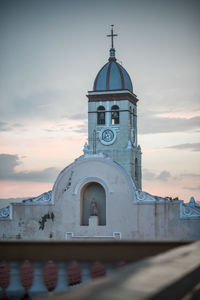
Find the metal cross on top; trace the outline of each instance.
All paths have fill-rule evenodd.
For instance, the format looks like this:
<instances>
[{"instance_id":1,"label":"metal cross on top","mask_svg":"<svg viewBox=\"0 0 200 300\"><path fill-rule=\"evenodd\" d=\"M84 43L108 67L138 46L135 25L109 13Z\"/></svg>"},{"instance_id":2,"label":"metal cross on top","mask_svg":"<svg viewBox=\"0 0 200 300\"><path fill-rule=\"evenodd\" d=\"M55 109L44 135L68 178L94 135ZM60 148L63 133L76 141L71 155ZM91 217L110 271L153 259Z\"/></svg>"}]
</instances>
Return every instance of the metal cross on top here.
<instances>
[{"instance_id":1,"label":"metal cross on top","mask_svg":"<svg viewBox=\"0 0 200 300\"><path fill-rule=\"evenodd\" d=\"M111 37L111 48L114 48L114 39L112 39L116 36L119 36L117 34L113 34L113 26L115 25L111 25L111 34L109 35L107 35L107 37Z\"/></svg>"}]
</instances>

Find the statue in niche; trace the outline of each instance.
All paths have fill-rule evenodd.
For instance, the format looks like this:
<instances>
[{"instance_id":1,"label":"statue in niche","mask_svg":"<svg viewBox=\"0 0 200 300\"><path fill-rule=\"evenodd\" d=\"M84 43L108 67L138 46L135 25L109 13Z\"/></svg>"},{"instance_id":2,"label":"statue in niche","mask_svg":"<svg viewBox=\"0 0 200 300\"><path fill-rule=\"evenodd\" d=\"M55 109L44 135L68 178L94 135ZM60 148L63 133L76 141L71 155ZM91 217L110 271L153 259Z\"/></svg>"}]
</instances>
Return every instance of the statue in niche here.
<instances>
[{"instance_id":1,"label":"statue in niche","mask_svg":"<svg viewBox=\"0 0 200 300\"><path fill-rule=\"evenodd\" d=\"M90 216L98 216L98 207L96 198L93 198L90 205Z\"/></svg>"}]
</instances>

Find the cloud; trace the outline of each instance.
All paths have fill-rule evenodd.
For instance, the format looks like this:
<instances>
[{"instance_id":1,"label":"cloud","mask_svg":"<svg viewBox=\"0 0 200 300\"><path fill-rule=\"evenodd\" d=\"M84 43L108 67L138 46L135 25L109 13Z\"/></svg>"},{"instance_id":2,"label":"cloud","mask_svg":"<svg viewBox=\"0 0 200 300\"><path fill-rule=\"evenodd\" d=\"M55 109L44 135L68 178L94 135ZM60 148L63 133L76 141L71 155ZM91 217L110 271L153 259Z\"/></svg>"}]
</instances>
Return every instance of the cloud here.
<instances>
[{"instance_id":1,"label":"cloud","mask_svg":"<svg viewBox=\"0 0 200 300\"><path fill-rule=\"evenodd\" d=\"M184 189L194 191L200 191L200 184L199 186L193 187L184 187Z\"/></svg>"},{"instance_id":2,"label":"cloud","mask_svg":"<svg viewBox=\"0 0 200 300\"><path fill-rule=\"evenodd\" d=\"M59 171L58 169L53 167L45 168L44 170L32 171L27 171L17 172L15 171L15 167L21 163L20 159L19 159L18 155L2 154L0 154L0 180L4 180L25 181L46 182L51 182L55 180L57 176Z\"/></svg>"},{"instance_id":3,"label":"cloud","mask_svg":"<svg viewBox=\"0 0 200 300\"><path fill-rule=\"evenodd\" d=\"M171 173L165 170L161 172L158 174L153 172L149 170L144 168L142 174L142 179L146 181L154 181L158 180L163 181L167 181L171 178L173 178L173 180L181 180L185 179L187 180L192 178L194 182L194 180L199 180L200 178L200 174L194 173L182 173L177 176L176 177L171 175ZM192 187L190 188L184 188L187 189L192 189L194 188ZM199 188L195 188L193 189L198 189Z\"/></svg>"},{"instance_id":4,"label":"cloud","mask_svg":"<svg viewBox=\"0 0 200 300\"><path fill-rule=\"evenodd\" d=\"M167 148L178 149L183 150L187 149L186 150L188 149L197 152L195 151L200 151L200 143L183 143L185 144L180 144L167 147Z\"/></svg>"},{"instance_id":5,"label":"cloud","mask_svg":"<svg viewBox=\"0 0 200 300\"><path fill-rule=\"evenodd\" d=\"M192 130L199 129L200 121L200 116L198 116L190 118L179 118L159 117L155 113L149 112L149 116L147 112L138 118L139 128L139 133L142 134L160 133L177 132L182 132Z\"/></svg>"},{"instance_id":6,"label":"cloud","mask_svg":"<svg viewBox=\"0 0 200 300\"><path fill-rule=\"evenodd\" d=\"M14 172L14 168L18 165L20 164L19 157L16 155L4 154L0 154L0 179L7 179L11 176L12 176Z\"/></svg>"},{"instance_id":7,"label":"cloud","mask_svg":"<svg viewBox=\"0 0 200 300\"><path fill-rule=\"evenodd\" d=\"M67 119L74 120L83 120L87 119L87 114L85 113L76 113L78 114L74 114L63 116L66 117Z\"/></svg>"},{"instance_id":8,"label":"cloud","mask_svg":"<svg viewBox=\"0 0 200 300\"><path fill-rule=\"evenodd\" d=\"M168 179L172 177L170 173L171 172L166 171L162 171L158 176L157 174L152 172L147 169L143 169L143 171L142 178L147 181L153 181L157 180L164 181L168 181Z\"/></svg>"},{"instance_id":9,"label":"cloud","mask_svg":"<svg viewBox=\"0 0 200 300\"><path fill-rule=\"evenodd\" d=\"M53 167L48 167L50 168L45 168L44 170L38 171L29 171L14 173L11 177L11 179L15 180L24 181L49 182L55 181L59 171L58 169Z\"/></svg>"},{"instance_id":10,"label":"cloud","mask_svg":"<svg viewBox=\"0 0 200 300\"><path fill-rule=\"evenodd\" d=\"M6 122L0 122L0 131L10 131L11 129L7 124Z\"/></svg>"},{"instance_id":11,"label":"cloud","mask_svg":"<svg viewBox=\"0 0 200 300\"><path fill-rule=\"evenodd\" d=\"M41 90L35 91L30 92L25 95L16 95L11 97L6 101L0 101L0 115L1 119L6 120L14 120L29 119L30 117L34 120L35 119L46 119L50 118L55 119L60 118L63 114L63 110L73 111L73 103L69 103L70 95L66 91L57 89L50 89L46 90L42 89Z\"/></svg>"},{"instance_id":12,"label":"cloud","mask_svg":"<svg viewBox=\"0 0 200 300\"><path fill-rule=\"evenodd\" d=\"M87 120L87 106L80 101L83 99L76 100L77 96L69 91L62 89L52 89L44 90L42 89L37 91L33 91L22 96L16 95L12 96L8 101L0 101L0 131L11 131L23 126L23 131L25 128L21 123L26 124L27 121L33 124L39 121L46 122L47 120L52 122L52 124L56 122L62 122L69 121L67 122L83 121L83 122ZM48 128L47 131L51 132L58 131L63 131L63 128ZM63 114L67 112L67 114Z\"/></svg>"},{"instance_id":13,"label":"cloud","mask_svg":"<svg viewBox=\"0 0 200 300\"><path fill-rule=\"evenodd\" d=\"M53 132L57 133L61 132L72 133L81 133L86 134L88 129L88 122L86 121L80 122L80 121L75 122L74 120L73 124L75 125L71 126L72 122L69 123L71 124L65 123L67 124L59 123L55 124L51 127L53 128L48 128L44 129L44 131L49 132Z\"/></svg>"},{"instance_id":14,"label":"cloud","mask_svg":"<svg viewBox=\"0 0 200 300\"><path fill-rule=\"evenodd\" d=\"M179 175L181 176L180 177L184 178L187 177L185 178L191 177L199 179L198 178L200 179L200 174L192 173L183 173Z\"/></svg>"},{"instance_id":15,"label":"cloud","mask_svg":"<svg viewBox=\"0 0 200 300\"><path fill-rule=\"evenodd\" d=\"M171 176L171 174L167 171L163 171L155 178L158 180L164 181L168 181L168 180Z\"/></svg>"},{"instance_id":16,"label":"cloud","mask_svg":"<svg viewBox=\"0 0 200 300\"><path fill-rule=\"evenodd\" d=\"M19 123L10 124L6 122L0 122L0 131L10 131L20 127L23 127L23 125Z\"/></svg>"},{"instance_id":17,"label":"cloud","mask_svg":"<svg viewBox=\"0 0 200 300\"><path fill-rule=\"evenodd\" d=\"M156 174L152 172L147 169L143 169L142 177L144 180L151 181L155 179L156 175Z\"/></svg>"},{"instance_id":18,"label":"cloud","mask_svg":"<svg viewBox=\"0 0 200 300\"><path fill-rule=\"evenodd\" d=\"M72 131L78 133L82 133L86 134L88 129L88 124L89 123L85 122L81 124L76 126L73 128L72 127Z\"/></svg>"}]
</instances>

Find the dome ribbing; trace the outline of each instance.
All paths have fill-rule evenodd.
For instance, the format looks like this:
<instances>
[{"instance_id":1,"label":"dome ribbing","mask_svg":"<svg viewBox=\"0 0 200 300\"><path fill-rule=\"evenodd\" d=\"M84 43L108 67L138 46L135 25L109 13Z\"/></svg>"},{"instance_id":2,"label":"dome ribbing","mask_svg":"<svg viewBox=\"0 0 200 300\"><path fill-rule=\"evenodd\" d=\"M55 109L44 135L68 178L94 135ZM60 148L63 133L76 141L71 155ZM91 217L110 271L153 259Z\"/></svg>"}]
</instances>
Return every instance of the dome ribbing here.
<instances>
[{"instance_id":1,"label":"dome ribbing","mask_svg":"<svg viewBox=\"0 0 200 300\"><path fill-rule=\"evenodd\" d=\"M128 90L132 92L133 92L133 88L131 80L129 75L127 71L117 62L116 63L115 53L115 49L111 47L110 51L110 55L109 62L104 65L98 73L95 79L93 87L93 91L117 90Z\"/></svg>"}]
</instances>

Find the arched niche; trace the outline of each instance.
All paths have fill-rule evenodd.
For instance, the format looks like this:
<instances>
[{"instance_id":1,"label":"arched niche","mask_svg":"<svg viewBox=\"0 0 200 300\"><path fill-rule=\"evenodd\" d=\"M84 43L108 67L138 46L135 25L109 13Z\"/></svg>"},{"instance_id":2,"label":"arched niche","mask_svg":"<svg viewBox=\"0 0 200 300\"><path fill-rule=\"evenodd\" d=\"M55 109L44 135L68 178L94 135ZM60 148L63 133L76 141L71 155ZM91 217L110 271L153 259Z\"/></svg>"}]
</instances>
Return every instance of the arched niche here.
<instances>
[{"instance_id":1,"label":"arched niche","mask_svg":"<svg viewBox=\"0 0 200 300\"><path fill-rule=\"evenodd\" d=\"M81 206L80 213L81 211L80 221L81 225L85 226L89 225L89 219L93 214L94 216L94 206L96 206L96 211L95 215L97 215L98 221L98 225L106 225L106 193L104 187L100 184L96 182L89 182L82 187L81 192L80 204Z\"/></svg>"}]
</instances>

